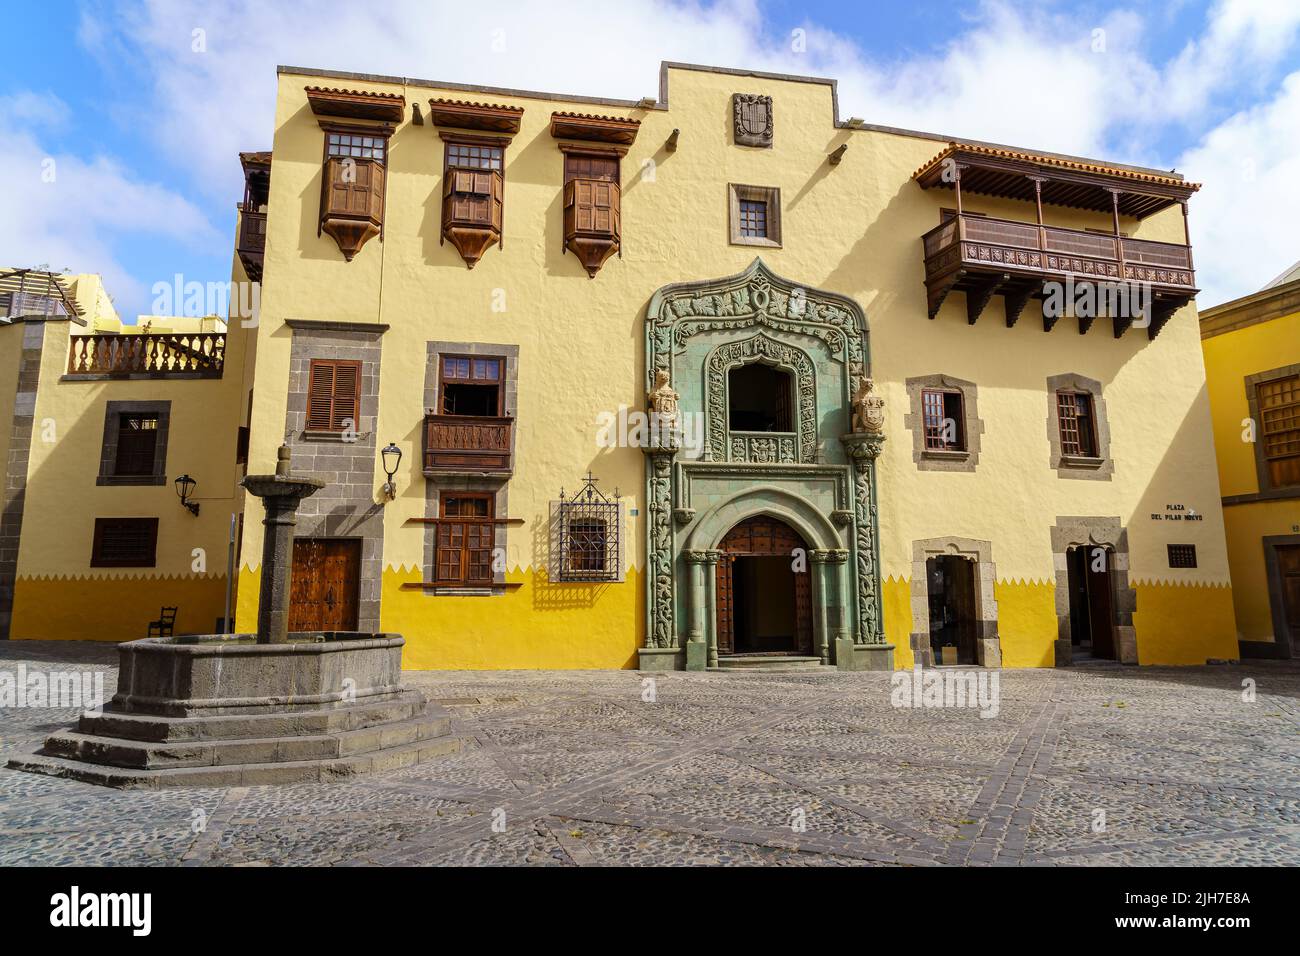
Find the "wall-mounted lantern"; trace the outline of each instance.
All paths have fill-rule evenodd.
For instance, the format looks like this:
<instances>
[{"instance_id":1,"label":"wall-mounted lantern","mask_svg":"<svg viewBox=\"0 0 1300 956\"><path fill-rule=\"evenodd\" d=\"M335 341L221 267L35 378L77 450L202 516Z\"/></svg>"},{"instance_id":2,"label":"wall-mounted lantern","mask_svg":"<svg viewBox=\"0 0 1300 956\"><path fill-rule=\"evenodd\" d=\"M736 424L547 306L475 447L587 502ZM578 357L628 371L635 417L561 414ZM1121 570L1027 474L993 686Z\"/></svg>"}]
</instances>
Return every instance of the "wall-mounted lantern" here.
<instances>
[{"instance_id":1,"label":"wall-mounted lantern","mask_svg":"<svg viewBox=\"0 0 1300 956\"><path fill-rule=\"evenodd\" d=\"M385 499L392 500L396 497L396 489L394 478L403 456L401 449L395 443L391 442L381 450L381 455L383 466L387 479L382 488Z\"/></svg>"},{"instance_id":2,"label":"wall-mounted lantern","mask_svg":"<svg viewBox=\"0 0 1300 956\"><path fill-rule=\"evenodd\" d=\"M200 512L200 504L190 500L197 485L197 481L187 474L183 474L173 481L175 488L182 505L197 517Z\"/></svg>"}]
</instances>

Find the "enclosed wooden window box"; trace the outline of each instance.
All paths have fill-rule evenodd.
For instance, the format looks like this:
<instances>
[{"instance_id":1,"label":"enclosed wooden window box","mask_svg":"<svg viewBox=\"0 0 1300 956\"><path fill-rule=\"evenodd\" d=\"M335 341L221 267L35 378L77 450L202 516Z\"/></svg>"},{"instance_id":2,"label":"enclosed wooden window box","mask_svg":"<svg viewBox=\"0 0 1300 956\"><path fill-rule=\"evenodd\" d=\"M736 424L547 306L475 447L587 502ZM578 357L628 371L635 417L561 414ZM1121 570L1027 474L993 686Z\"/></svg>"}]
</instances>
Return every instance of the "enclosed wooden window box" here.
<instances>
[{"instance_id":1,"label":"enclosed wooden window box","mask_svg":"<svg viewBox=\"0 0 1300 956\"><path fill-rule=\"evenodd\" d=\"M328 156L325 161L320 230L335 239L346 260L350 261L367 241L382 232L385 185L385 168L382 160L347 156Z\"/></svg>"},{"instance_id":2,"label":"enclosed wooden window box","mask_svg":"<svg viewBox=\"0 0 1300 956\"><path fill-rule=\"evenodd\" d=\"M428 476L460 474L509 476L512 472L512 437L513 417L500 417L430 414L426 416L424 473Z\"/></svg>"},{"instance_id":3,"label":"enclosed wooden window box","mask_svg":"<svg viewBox=\"0 0 1300 956\"><path fill-rule=\"evenodd\" d=\"M573 178L566 182L564 200L564 226L565 246L577 256L590 277L594 277L606 261L620 249L621 237L621 190L618 183L600 179Z\"/></svg>"},{"instance_id":4,"label":"enclosed wooden window box","mask_svg":"<svg viewBox=\"0 0 1300 956\"><path fill-rule=\"evenodd\" d=\"M487 248L502 239L503 181L500 170L480 170L448 168L445 177L442 224L442 237L453 244L471 270Z\"/></svg>"}]
</instances>

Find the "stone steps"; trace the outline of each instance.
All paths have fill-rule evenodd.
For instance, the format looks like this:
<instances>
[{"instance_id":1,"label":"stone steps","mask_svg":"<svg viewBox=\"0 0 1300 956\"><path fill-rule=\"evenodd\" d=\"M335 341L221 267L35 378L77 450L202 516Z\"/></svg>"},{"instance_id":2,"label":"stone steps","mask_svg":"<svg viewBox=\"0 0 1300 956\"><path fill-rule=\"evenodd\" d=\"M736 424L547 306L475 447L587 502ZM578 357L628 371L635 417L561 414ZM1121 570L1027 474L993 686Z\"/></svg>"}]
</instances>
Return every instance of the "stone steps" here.
<instances>
[{"instance_id":1,"label":"stone steps","mask_svg":"<svg viewBox=\"0 0 1300 956\"><path fill-rule=\"evenodd\" d=\"M769 672L786 672L811 670L823 667L820 657L800 656L739 655L741 656L719 656L717 671Z\"/></svg>"},{"instance_id":2,"label":"stone steps","mask_svg":"<svg viewBox=\"0 0 1300 956\"><path fill-rule=\"evenodd\" d=\"M260 764L236 764L223 766L175 767L156 769L128 769L88 763L45 754L11 759L8 764L11 768L123 789L161 789L173 787L212 787L253 786L338 781L366 773L384 772L409 767L421 762L461 751L470 743L462 738L439 736L377 751L345 757Z\"/></svg>"},{"instance_id":3,"label":"stone steps","mask_svg":"<svg viewBox=\"0 0 1300 956\"><path fill-rule=\"evenodd\" d=\"M335 734L410 719L426 709L425 697L419 691L407 690L375 702L368 702L306 711L222 716L205 716L182 718L106 710L99 714L86 713L81 715L76 730L84 735L150 742L170 742Z\"/></svg>"},{"instance_id":4,"label":"stone steps","mask_svg":"<svg viewBox=\"0 0 1300 956\"><path fill-rule=\"evenodd\" d=\"M433 712L390 723L334 733L255 738L209 739L157 743L86 734L76 731L58 732L47 738L42 753L49 756L128 769L151 769L281 763L346 757L401 746L423 740L446 735L450 726L450 719Z\"/></svg>"}]
</instances>

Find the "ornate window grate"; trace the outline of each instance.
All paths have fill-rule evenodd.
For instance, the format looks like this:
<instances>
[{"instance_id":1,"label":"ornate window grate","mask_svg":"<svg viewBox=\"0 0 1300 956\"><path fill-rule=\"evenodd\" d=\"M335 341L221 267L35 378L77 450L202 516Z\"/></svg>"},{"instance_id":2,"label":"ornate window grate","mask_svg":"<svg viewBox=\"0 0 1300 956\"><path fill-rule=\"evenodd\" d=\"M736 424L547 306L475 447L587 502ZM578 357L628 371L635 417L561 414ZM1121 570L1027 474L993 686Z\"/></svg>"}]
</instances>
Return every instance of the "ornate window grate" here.
<instances>
[{"instance_id":1,"label":"ornate window grate","mask_svg":"<svg viewBox=\"0 0 1300 956\"><path fill-rule=\"evenodd\" d=\"M1198 565L1195 545L1187 544L1167 544L1169 568L1196 568Z\"/></svg>"},{"instance_id":2,"label":"ornate window grate","mask_svg":"<svg viewBox=\"0 0 1300 956\"><path fill-rule=\"evenodd\" d=\"M620 579L621 559L620 537L621 527L621 500L616 488L612 500L596 488L597 480L589 471L580 490L570 497L561 489L557 510L558 546L557 579L566 582L616 581Z\"/></svg>"}]
</instances>

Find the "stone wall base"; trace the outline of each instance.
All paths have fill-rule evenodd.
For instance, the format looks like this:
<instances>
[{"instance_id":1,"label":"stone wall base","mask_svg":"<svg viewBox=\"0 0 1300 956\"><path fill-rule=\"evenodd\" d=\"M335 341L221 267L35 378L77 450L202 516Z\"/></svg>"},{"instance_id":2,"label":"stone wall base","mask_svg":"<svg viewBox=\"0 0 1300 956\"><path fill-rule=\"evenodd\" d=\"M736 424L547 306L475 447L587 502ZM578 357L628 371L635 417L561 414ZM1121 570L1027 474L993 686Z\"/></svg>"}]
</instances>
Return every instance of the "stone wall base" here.
<instances>
[{"instance_id":1,"label":"stone wall base","mask_svg":"<svg viewBox=\"0 0 1300 956\"><path fill-rule=\"evenodd\" d=\"M685 652L680 648L640 648L638 652L639 661L638 669L644 671L663 671L684 670L686 665Z\"/></svg>"},{"instance_id":2,"label":"stone wall base","mask_svg":"<svg viewBox=\"0 0 1300 956\"><path fill-rule=\"evenodd\" d=\"M848 671L894 671L894 644L854 644L851 640L839 639L836 643L836 659L838 669Z\"/></svg>"}]
</instances>

